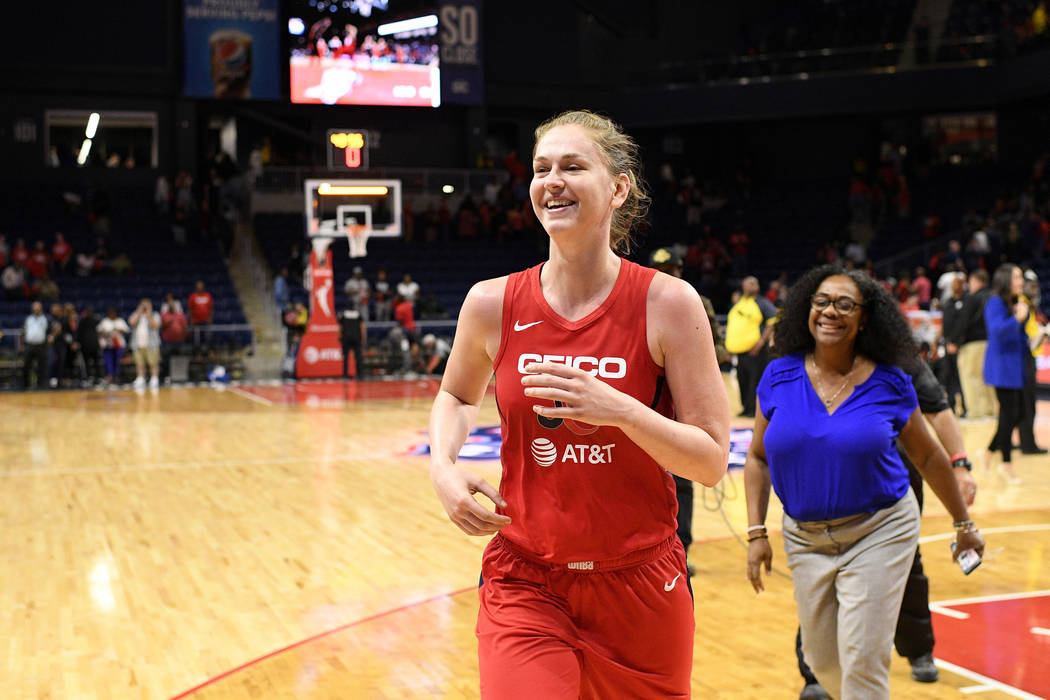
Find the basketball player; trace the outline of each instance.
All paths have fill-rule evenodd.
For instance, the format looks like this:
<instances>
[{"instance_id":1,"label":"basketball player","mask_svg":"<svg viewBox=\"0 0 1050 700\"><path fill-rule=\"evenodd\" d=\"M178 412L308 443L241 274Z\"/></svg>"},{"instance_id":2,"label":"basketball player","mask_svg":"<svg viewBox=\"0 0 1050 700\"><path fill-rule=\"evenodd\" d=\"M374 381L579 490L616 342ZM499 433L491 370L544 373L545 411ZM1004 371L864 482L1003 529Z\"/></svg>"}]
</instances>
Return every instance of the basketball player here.
<instances>
[{"instance_id":1,"label":"basketball player","mask_svg":"<svg viewBox=\"0 0 1050 700\"><path fill-rule=\"evenodd\" d=\"M627 246L632 223L642 217L647 199L637 175L637 145L610 120L587 111L567 112L537 127L530 195L535 214L550 237L550 260L523 272L477 283L467 296L459 320L457 335L431 418L432 483L450 519L468 535L493 535L483 557L477 632L482 698L689 698L694 622L684 551L676 535L674 474L712 486L727 470L729 411L708 322L694 288L679 279L633 264L615 253ZM494 372L501 420L503 474L499 491L455 462ZM473 497L479 492L496 504L495 513ZM672 397L678 421L669 419Z\"/></svg>"}]
</instances>

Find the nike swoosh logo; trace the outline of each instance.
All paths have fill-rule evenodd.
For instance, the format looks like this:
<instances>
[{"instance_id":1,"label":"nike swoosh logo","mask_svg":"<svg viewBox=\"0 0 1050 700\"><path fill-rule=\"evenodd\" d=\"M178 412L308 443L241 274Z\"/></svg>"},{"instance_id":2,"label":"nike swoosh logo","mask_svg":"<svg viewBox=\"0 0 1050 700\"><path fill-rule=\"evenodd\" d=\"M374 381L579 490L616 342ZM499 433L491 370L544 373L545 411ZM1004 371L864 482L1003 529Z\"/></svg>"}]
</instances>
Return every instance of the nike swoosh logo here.
<instances>
[{"instance_id":1,"label":"nike swoosh logo","mask_svg":"<svg viewBox=\"0 0 1050 700\"><path fill-rule=\"evenodd\" d=\"M675 587L678 579L681 575L681 572L679 572L670 583L665 582L664 586L664 590L668 592L672 591Z\"/></svg>"},{"instance_id":2,"label":"nike swoosh logo","mask_svg":"<svg viewBox=\"0 0 1050 700\"><path fill-rule=\"evenodd\" d=\"M543 322L542 320L522 325L517 320L514 325L514 331L521 331L531 327L539 324Z\"/></svg>"}]
</instances>

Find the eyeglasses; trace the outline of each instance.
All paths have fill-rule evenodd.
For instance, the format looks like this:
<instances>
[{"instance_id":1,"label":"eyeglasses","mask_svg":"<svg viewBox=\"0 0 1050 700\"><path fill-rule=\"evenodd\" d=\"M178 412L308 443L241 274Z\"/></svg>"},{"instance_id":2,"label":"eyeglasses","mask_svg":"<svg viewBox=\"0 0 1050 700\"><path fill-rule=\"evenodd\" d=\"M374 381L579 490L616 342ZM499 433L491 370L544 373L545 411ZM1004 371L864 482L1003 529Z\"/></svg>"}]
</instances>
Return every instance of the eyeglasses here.
<instances>
[{"instance_id":1,"label":"eyeglasses","mask_svg":"<svg viewBox=\"0 0 1050 700\"><path fill-rule=\"evenodd\" d=\"M840 297L833 299L829 296L822 294L816 294L811 299L811 305L815 310L822 311L826 309L829 305L833 305L836 311L844 315L850 315L855 309L866 306L856 301L849 297Z\"/></svg>"}]
</instances>

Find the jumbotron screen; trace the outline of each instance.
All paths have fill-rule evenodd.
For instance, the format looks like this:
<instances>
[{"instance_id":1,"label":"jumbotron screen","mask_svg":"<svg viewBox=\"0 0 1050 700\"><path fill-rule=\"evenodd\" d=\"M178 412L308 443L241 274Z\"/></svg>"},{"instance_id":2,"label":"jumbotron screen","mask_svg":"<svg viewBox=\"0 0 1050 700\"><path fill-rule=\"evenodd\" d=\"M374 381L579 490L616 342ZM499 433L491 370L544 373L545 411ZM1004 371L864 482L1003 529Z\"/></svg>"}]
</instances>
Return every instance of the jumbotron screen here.
<instances>
[{"instance_id":1,"label":"jumbotron screen","mask_svg":"<svg viewBox=\"0 0 1050 700\"><path fill-rule=\"evenodd\" d=\"M436 0L288 0L288 19L291 102L308 104L381 105L435 107L440 105L438 10Z\"/></svg>"}]
</instances>

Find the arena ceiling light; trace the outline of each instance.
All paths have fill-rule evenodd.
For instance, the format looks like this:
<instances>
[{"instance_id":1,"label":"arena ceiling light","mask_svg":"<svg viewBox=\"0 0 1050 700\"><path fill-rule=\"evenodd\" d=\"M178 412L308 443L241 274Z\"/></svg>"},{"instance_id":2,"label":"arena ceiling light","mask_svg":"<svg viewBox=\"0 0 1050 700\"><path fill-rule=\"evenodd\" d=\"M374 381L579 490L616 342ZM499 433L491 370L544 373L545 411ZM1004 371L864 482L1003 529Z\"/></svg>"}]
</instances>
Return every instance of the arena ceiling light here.
<instances>
[{"instance_id":1,"label":"arena ceiling light","mask_svg":"<svg viewBox=\"0 0 1050 700\"><path fill-rule=\"evenodd\" d=\"M388 195L389 189L384 186L338 186L327 183L322 183L318 188L317 193L324 196L332 195L383 196Z\"/></svg>"},{"instance_id":2,"label":"arena ceiling light","mask_svg":"<svg viewBox=\"0 0 1050 700\"><path fill-rule=\"evenodd\" d=\"M80 166L85 164L89 155L92 143L92 139L86 137L83 142L77 158L77 162Z\"/></svg>"},{"instance_id":3,"label":"arena ceiling light","mask_svg":"<svg viewBox=\"0 0 1050 700\"><path fill-rule=\"evenodd\" d=\"M377 32L379 36L384 36L430 28L438 26L438 19L437 15L429 15L421 17L415 18L379 25Z\"/></svg>"},{"instance_id":4,"label":"arena ceiling light","mask_svg":"<svg viewBox=\"0 0 1050 700\"><path fill-rule=\"evenodd\" d=\"M92 139L95 137L100 120L100 114L97 112L92 112L89 117L85 133L85 137L88 139Z\"/></svg>"}]
</instances>

